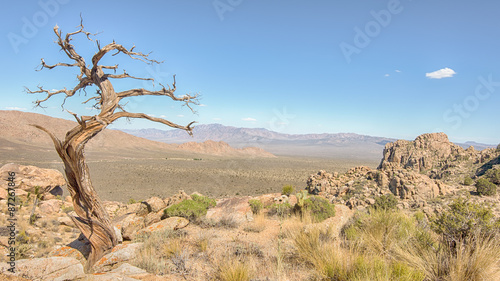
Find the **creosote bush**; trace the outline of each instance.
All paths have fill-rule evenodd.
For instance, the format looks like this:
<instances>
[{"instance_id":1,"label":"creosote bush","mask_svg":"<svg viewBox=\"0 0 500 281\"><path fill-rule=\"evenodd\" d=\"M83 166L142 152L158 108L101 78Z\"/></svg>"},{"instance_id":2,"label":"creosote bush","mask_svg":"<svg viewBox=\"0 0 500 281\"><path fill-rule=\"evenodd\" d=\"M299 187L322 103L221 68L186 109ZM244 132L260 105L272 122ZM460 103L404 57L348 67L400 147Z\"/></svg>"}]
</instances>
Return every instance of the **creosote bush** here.
<instances>
[{"instance_id":1,"label":"creosote bush","mask_svg":"<svg viewBox=\"0 0 500 281\"><path fill-rule=\"evenodd\" d=\"M386 210L390 210L395 209L398 202L397 198L391 193L390 194L386 194L375 198L375 203L372 208Z\"/></svg>"},{"instance_id":2,"label":"creosote bush","mask_svg":"<svg viewBox=\"0 0 500 281\"><path fill-rule=\"evenodd\" d=\"M290 215L292 210L292 206L287 202L283 203L275 203L268 207L267 207L269 216L273 216L276 215L280 217L284 217Z\"/></svg>"},{"instance_id":3,"label":"creosote bush","mask_svg":"<svg viewBox=\"0 0 500 281\"><path fill-rule=\"evenodd\" d=\"M486 178L488 178L489 181L495 184L500 184L500 169L496 168L492 168L492 169L487 170L485 174Z\"/></svg>"},{"instance_id":4,"label":"creosote bush","mask_svg":"<svg viewBox=\"0 0 500 281\"><path fill-rule=\"evenodd\" d=\"M317 223L325 220L331 217L335 216L335 205L330 203L327 199L316 196L315 196L304 199L304 209L310 211L311 214Z\"/></svg>"},{"instance_id":5,"label":"creosote bush","mask_svg":"<svg viewBox=\"0 0 500 281\"><path fill-rule=\"evenodd\" d=\"M195 221L206 214L208 209L215 206L216 202L214 199L203 196L197 195L192 195L192 200L185 200L177 204L173 205L169 207L164 210L164 217L170 217L177 216L186 218L191 221Z\"/></svg>"},{"instance_id":6,"label":"creosote bush","mask_svg":"<svg viewBox=\"0 0 500 281\"><path fill-rule=\"evenodd\" d=\"M250 207L252 211L252 213L256 215L259 214L263 207L263 203L260 200L256 199L250 199L249 202Z\"/></svg>"},{"instance_id":7,"label":"creosote bush","mask_svg":"<svg viewBox=\"0 0 500 281\"><path fill-rule=\"evenodd\" d=\"M284 187L283 185L282 191L282 195L286 195L287 196L291 195L294 191L294 187L291 185L285 185Z\"/></svg>"},{"instance_id":8,"label":"creosote bush","mask_svg":"<svg viewBox=\"0 0 500 281\"><path fill-rule=\"evenodd\" d=\"M436 218L432 220L431 225L435 232L442 235L446 241L455 244L461 241L467 240L475 236L488 236L494 234L498 234L500 229L500 220L496 220L491 207L476 203L470 202L464 198L458 198L451 203L448 209L443 212Z\"/></svg>"},{"instance_id":9,"label":"creosote bush","mask_svg":"<svg viewBox=\"0 0 500 281\"><path fill-rule=\"evenodd\" d=\"M493 183L488 180L489 179L484 178L480 178L476 183L476 187L478 195L492 196L497 194L497 186Z\"/></svg>"},{"instance_id":10,"label":"creosote bush","mask_svg":"<svg viewBox=\"0 0 500 281\"><path fill-rule=\"evenodd\" d=\"M469 186L474 184L474 182L471 177L467 176L465 178L464 176L463 185Z\"/></svg>"}]
</instances>

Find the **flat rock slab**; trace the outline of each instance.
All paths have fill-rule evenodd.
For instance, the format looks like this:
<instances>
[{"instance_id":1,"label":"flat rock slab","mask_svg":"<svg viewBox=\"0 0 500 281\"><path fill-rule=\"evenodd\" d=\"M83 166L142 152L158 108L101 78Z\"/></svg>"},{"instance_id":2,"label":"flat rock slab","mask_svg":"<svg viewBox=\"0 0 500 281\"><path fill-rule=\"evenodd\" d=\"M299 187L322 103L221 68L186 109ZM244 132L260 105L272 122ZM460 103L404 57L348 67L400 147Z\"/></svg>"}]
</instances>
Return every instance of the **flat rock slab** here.
<instances>
[{"instance_id":1,"label":"flat rock slab","mask_svg":"<svg viewBox=\"0 0 500 281\"><path fill-rule=\"evenodd\" d=\"M128 244L121 244L114 247L111 252L106 255L96 262L94 266L94 272L107 272L113 269L113 266L117 265L118 263L122 263L130 260L136 257L138 250L142 247L143 243L132 243Z\"/></svg>"},{"instance_id":2,"label":"flat rock slab","mask_svg":"<svg viewBox=\"0 0 500 281\"><path fill-rule=\"evenodd\" d=\"M219 220L224 219L230 217L238 223L242 223L244 222L253 220L252 212L250 206L248 202L251 197L241 197L237 198L230 198L219 201L215 207L208 210L206 217L209 219Z\"/></svg>"},{"instance_id":3,"label":"flat rock slab","mask_svg":"<svg viewBox=\"0 0 500 281\"><path fill-rule=\"evenodd\" d=\"M138 231L135 235L139 235L150 234L154 232L168 230L166 229L174 230L181 229L185 227L189 224L189 220L186 219L181 217L171 217L158 222L153 224Z\"/></svg>"},{"instance_id":4,"label":"flat rock slab","mask_svg":"<svg viewBox=\"0 0 500 281\"><path fill-rule=\"evenodd\" d=\"M85 277L83 265L76 259L68 257L52 257L48 258L25 259L16 261L16 273L13 274L7 271L11 266L6 263L0 263L0 272L6 275L11 275L30 279L35 281L42 280L51 280L56 281L73 280Z\"/></svg>"},{"instance_id":5,"label":"flat rock slab","mask_svg":"<svg viewBox=\"0 0 500 281\"><path fill-rule=\"evenodd\" d=\"M81 280L84 281L137 281L141 279L138 279L123 275L116 273L98 273L94 274L90 274Z\"/></svg>"}]
</instances>

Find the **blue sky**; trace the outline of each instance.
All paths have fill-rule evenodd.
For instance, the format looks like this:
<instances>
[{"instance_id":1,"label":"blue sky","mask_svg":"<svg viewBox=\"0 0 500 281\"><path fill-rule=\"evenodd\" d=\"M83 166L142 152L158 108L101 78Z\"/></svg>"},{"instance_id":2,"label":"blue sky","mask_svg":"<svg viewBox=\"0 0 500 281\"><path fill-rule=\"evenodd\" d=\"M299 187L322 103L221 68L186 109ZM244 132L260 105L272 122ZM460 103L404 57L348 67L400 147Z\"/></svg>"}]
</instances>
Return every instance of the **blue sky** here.
<instances>
[{"instance_id":1,"label":"blue sky","mask_svg":"<svg viewBox=\"0 0 500 281\"><path fill-rule=\"evenodd\" d=\"M152 52L151 57L165 62L158 66L150 66L119 56L106 58L104 62L119 65L135 76L151 76L163 84L171 84L171 75L177 74L177 94L200 93L202 98L196 114L167 98L145 97L130 99L126 110L161 116L183 125L195 120L203 124L214 123L242 127L261 127L285 133L329 133L346 132L407 139L412 139L422 133L442 131L448 134L451 140L461 142L470 140L495 144L500 142L500 59L500 1L485 1L446 0L334 1L226 0L204 1L109 1L41 0L37 1L8 1L2 5L1 32L2 85L0 109L18 109L71 119L69 114L60 109L61 98L45 102L46 109L33 108L33 100L43 97L25 94L23 86L35 89L40 84L49 90L75 86L77 71L69 68L35 71L42 57L49 64L68 60L54 43L55 37L52 29L56 23L64 33L75 31L82 13L86 30L90 32L102 32L96 37L103 45L115 40L127 47L136 46L136 51ZM77 51L89 60L96 50L95 44L80 36L73 42ZM82 95L66 102L66 109L84 115L97 114L80 103L87 98ZM115 84L116 90L136 88L160 89L142 81L122 79ZM169 128L147 121L132 121L115 123L114 128Z\"/></svg>"}]
</instances>

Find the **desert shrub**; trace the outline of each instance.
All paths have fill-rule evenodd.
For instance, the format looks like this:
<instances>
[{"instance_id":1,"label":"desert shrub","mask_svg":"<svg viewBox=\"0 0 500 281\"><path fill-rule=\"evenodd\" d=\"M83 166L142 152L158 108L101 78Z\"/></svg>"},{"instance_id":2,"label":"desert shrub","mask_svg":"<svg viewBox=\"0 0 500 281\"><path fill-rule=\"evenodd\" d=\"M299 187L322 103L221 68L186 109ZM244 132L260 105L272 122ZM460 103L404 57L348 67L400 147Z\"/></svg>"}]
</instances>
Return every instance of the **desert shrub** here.
<instances>
[{"instance_id":1,"label":"desert shrub","mask_svg":"<svg viewBox=\"0 0 500 281\"><path fill-rule=\"evenodd\" d=\"M488 178L490 182L491 182L495 184L500 184L500 169L499 169L494 168L487 170L485 174L486 178Z\"/></svg>"},{"instance_id":2,"label":"desert shrub","mask_svg":"<svg viewBox=\"0 0 500 281\"><path fill-rule=\"evenodd\" d=\"M276 215L280 217L284 217L290 214L292 210L292 206L287 202L283 203L275 203L268 207L268 215L271 216Z\"/></svg>"},{"instance_id":3,"label":"desert shrub","mask_svg":"<svg viewBox=\"0 0 500 281\"><path fill-rule=\"evenodd\" d=\"M131 198L128 200L128 204L132 204L137 203L142 201L136 201L135 199Z\"/></svg>"},{"instance_id":4,"label":"desert shrub","mask_svg":"<svg viewBox=\"0 0 500 281\"><path fill-rule=\"evenodd\" d=\"M226 215L221 218L221 219L217 221L216 226L217 227L229 229L236 228L238 227L240 223L239 223L233 215Z\"/></svg>"},{"instance_id":5,"label":"desert shrub","mask_svg":"<svg viewBox=\"0 0 500 281\"><path fill-rule=\"evenodd\" d=\"M216 201L215 199L200 195L196 194L191 195L191 197L194 201L201 203L207 206L207 208L211 207L215 207L216 205Z\"/></svg>"},{"instance_id":6,"label":"desert shrub","mask_svg":"<svg viewBox=\"0 0 500 281\"><path fill-rule=\"evenodd\" d=\"M468 176L464 177L463 184L464 185L469 186L473 184L474 184L474 182L471 177Z\"/></svg>"},{"instance_id":7,"label":"desert shrub","mask_svg":"<svg viewBox=\"0 0 500 281\"><path fill-rule=\"evenodd\" d=\"M475 235L476 236L486 236L497 233L500 229L500 221L495 219L493 211L491 207L476 203L470 202L464 198L457 198L450 204L448 209L444 211L436 218L431 221L431 226L436 233L441 234L446 241L453 245L460 241L468 240Z\"/></svg>"},{"instance_id":8,"label":"desert shrub","mask_svg":"<svg viewBox=\"0 0 500 281\"><path fill-rule=\"evenodd\" d=\"M395 210L375 209L371 209L369 214L361 214L356 217L347 224L342 231L344 237L349 244L366 253L373 255L377 255L391 257L398 248L405 247L408 241L412 240L416 241L420 244L426 245L431 244L431 240L430 233L416 222L415 218L407 216L400 211Z\"/></svg>"},{"instance_id":9,"label":"desert shrub","mask_svg":"<svg viewBox=\"0 0 500 281\"><path fill-rule=\"evenodd\" d=\"M397 259L411 267L420 269L425 274L426 280L451 280L455 281L482 280L500 280L500 268L497 263L500 259L500 240L489 237L473 237L468 244L458 243L455 248L450 248L443 239L433 247L426 247L422 244L414 243L411 241L398 254Z\"/></svg>"},{"instance_id":10,"label":"desert shrub","mask_svg":"<svg viewBox=\"0 0 500 281\"><path fill-rule=\"evenodd\" d=\"M477 194L482 195L491 196L496 195L497 191L497 186L493 183L488 180L489 179L484 178L480 178L476 183Z\"/></svg>"},{"instance_id":11,"label":"desert shrub","mask_svg":"<svg viewBox=\"0 0 500 281\"><path fill-rule=\"evenodd\" d=\"M283 185L282 191L282 195L286 195L287 196L291 195L294 191L294 187L291 185L285 185L284 187Z\"/></svg>"},{"instance_id":12,"label":"desert shrub","mask_svg":"<svg viewBox=\"0 0 500 281\"><path fill-rule=\"evenodd\" d=\"M496 152L500 152L500 145L499 143L496 149Z\"/></svg>"},{"instance_id":13,"label":"desert shrub","mask_svg":"<svg viewBox=\"0 0 500 281\"><path fill-rule=\"evenodd\" d=\"M373 208L378 209L388 210L395 209L398 202L397 198L391 193L389 194L383 195L375 198L375 203L373 206Z\"/></svg>"},{"instance_id":14,"label":"desert shrub","mask_svg":"<svg viewBox=\"0 0 500 281\"><path fill-rule=\"evenodd\" d=\"M256 199L250 199L249 202L249 204L253 214L259 214L263 207L263 203L260 200Z\"/></svg>"},{"instance_id":15,"label":"desert shrub","mask_svg":"<svg viewBox=\"0 0 500 281\"><path fill-rule=\"evenodd\" d=\"M321 229L316 227L306 231L302 228L293 236L293 241L298 257L306 262L312 269L317 280L424 280L424 274L402 262L394 261L362 252L354 247L350 248L344 248L339 244L331 242L334 237L327 239L323 236L328 235Z\"/></svg>"},{"instance_id":16,"label":"desert shrub","mask_svg":"<svg viewBox=\"0 0 500 281\"><path fill-rule=\"evenodd\" d=\"M310 213L316 221L316 222L320 222L328 218L335 216L335 205L330 203L327 199L320 197L314 196L305 199L303 209L310 211Z\"/></svg>"},{"instance_id":17,"label":"desert shrub","mask_svg":"<svg viewBox=\"0 0 500 281\"><path fill-rule=\"evenodd\" d=\"M211 205L211 201L201 198L197 198L197 200L185 200L177 204L172 205L164 210L164 217L171 217L175 216L187 218L191 221L195 221L201 217L206 215L208 209Z\"/></svg>"}]
</instances>

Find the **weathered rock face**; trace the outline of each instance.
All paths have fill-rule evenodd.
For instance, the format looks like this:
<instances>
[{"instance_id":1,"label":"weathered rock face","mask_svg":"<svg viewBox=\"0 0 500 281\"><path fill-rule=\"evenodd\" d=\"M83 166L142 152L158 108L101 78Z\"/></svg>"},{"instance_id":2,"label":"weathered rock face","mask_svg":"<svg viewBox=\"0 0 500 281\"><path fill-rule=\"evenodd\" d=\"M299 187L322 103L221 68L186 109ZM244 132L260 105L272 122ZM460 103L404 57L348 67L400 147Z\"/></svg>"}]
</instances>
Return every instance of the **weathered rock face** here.
<instances>
[{"instance_id":1,"label":"weathered rock face","mask_svg":"<svg viewBox=\"0 0 500 281\"><path fill-rule=\"evenodd\" d=\"M403 199L410 199L417 200L419 199L428 200L447 193L448 189L444 184L436 180L431 179L427 176L412 171L400 170L393 173L389 184L389 188L393 194Z\"/></svg>"},{"instance_id":2,"label":"weathered rock face","mask_svg":"<svg viewBox=\"0 0 500 281\"><path fill-rule=\"evenodd\" d=\"M181 202L185 200L191 200L191 197L186 193L182 190L179 191L179 192L171 197L164 199L164 202L167 207Z\"/></svg>"},{"instance_id":3,"label":"weathered rock face","mask_svg":"<svg viewBox=\"0 0 500 281\"><path fill-rule=\"evenodd\" d=\"M395 142L386 144L383 154L383 158L378 168L379 169L386 169L409 168L420 172L441 166L444 161L451 159L455 159L460 156L464 156L475 152L470 150L466 151L461 147L450 142L446 134L442 133L430 133L418 136L414 141L399 140Z\"/></svg>"},{"instance_id":4,"label":"weathered rock face","mask_svg":"<svg viewBox=\"0 0 500 281\"><path fill-rule=\"evenodd\" d=\"M114 247L111 252L102 257L100 260L95 263L94 268L95 272L106 272L112 270L115 265L131 260L137 256L137 251L142 247L143 243L131 243L129 244L120 244Z\"/></svg>"},{"instance_id":5,"label":"weathered rock face","mask_svg":"<svg viewBox=\"0 0 500 281\"><path fill-rule=\"evenodd\" d=\"M158 212L163 209L167 207L167 206L161 198L157 197L152 197L145 201L144 201L147 207L149 212Z\"/></svg>"},{"instance_id":6,"label":"weathered rock face","mask_svg":"<svg viewBox=\"0 0 500 281\"><path fill-rule=\"evenodd\" d=\"M189 220L186 219L181 217L171 217L153 224L138 231L135 235L139 235L150 234L157 231L163 231L168 229L170 230L174 230L181 229L185 227L189 224Z\"/></svg>"},{"instance_id":7,"label":"weathered rock face","mask_svg":"<svg viewBox=\"0 0 500 281\"><path fill-rule=\"evenodd\" d=\"M226 199L219 201L215 207L208 209L206 217L209 219L219 220L226 219L229 217L233 220L238 223L242 223L248 221L253 221L252 211L248 202L251 197L243 197L241 198L232 198Z\"/></svg>"},{"instance_id":8,"label":"weathered rock face","mask_svg":"<svg viewBox=\"0 0 500 281\"><path fill-rule=\"evenodd\" d=\"M127 215L122 221L115 225L118 229L121 229L122 236L124 240L132 240L136 232L145 227L145 218L134 213L131 214Z\"/></svg>"},{"instance_id":9,"label":"weathered rock face","mask_svg":"<svg viewBox=\"0 0 500 281\"><path fill-rule=\"evenodd\" d=\"M59 171L52 169L44 169L33 166L27 166L11 163L5 165L0 168L0 177L3 179L0 183L0 188L6 190L8 187L7 183L8 173L11 172L15 172L15 178L16 188L28 192L34 192L36 185L40 187L39 193L48 194L54 190L56 194L60 193L60 187L66 184L66 182L63 176Z\"/></svg>"},{"instance_id":10,"label":"weathered rock face","mask_svg":"<svg viewBox=\"0 0 500 281\"><path fill-rule=\"evenodd\" d=\"M21 276L33 280L73 280L85 277L83 266L77 259L66 257L49 257L51 258L24 259L16 262L16 273L12 274L6 271L6 269L11 267L4 263L0 264L0 272L1 272L7 275Z\"/></svg>"},{"instance_id":11,"label":"weathered rock face","mask_svg":"<svg viewBox=\"0 0 500 281\"><path fill-rule=\"evenodd\" d=\"M310 175L310 176L307 181L307 186L306 188L309 193L312 194L316 195L322 192L330 193L332 188L334 176L333 174L325 172L324 170L320 170L317 174Z\"/></svg>"}]
</instances>

